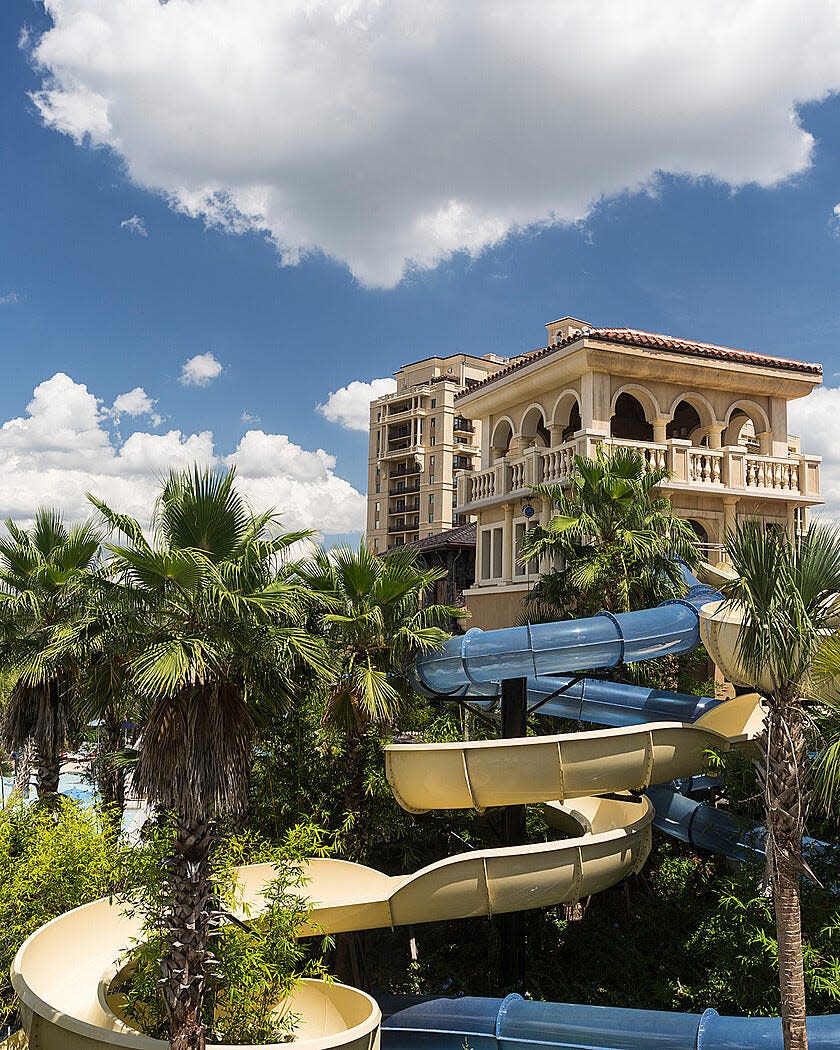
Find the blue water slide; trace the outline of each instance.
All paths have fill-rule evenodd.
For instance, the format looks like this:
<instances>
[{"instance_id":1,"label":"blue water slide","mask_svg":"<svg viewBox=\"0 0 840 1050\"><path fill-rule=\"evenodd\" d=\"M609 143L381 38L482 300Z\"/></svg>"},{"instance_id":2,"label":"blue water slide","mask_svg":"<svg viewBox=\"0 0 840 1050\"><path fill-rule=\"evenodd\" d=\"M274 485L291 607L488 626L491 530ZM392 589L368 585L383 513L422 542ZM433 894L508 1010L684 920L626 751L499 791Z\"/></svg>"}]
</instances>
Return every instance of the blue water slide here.
<instances>
[{"instance_id":1,"label":"blue water slide","mask_svg":"<svg viewBox=\"0 0 840 1050\"><path fill-rule=\"evenodd\" d=\"M780 1018L743 1018L722 1016L710 1008L701 1014L691 1014L531 1001L514 994L505 998L413 999L406 997L384 997L379 1001L383 1011L381 1050L464 1050L465 1045L472 1050L750 1050L784 1050ZM840 1043L840 1015L809 1017L807 1025L810 1050L836 1050Z\"/></svg>"},{"instance_id":2,"label":"blue water slide","mask_svg":"<svg viewBox=\"0 0 840 1050\"><path fill-rule=\"evenodd\" d=\"M415 663L416 678L422 689L431 694L453 694L473 686L514 678L560 675L579 671L611 668L625 662L635 662L688 652L700 644L699 611L702 605L723 599L720 591L699 583L686 571L688 588L684 597L667 601L652 609L616 614L603 612L589 618L485 631L474 629L452 638L441 649L419 656Z\"/></svg>"},{"instance_id":3,"label":"blue water slide","mask_svg":"<svg viewBox=\"0 0 840 1050\"><path fill-rule=\"evenodd\" d=\"M618 727L661 721L693 722L720 703L714 698L626 684L592 678L577 678L569 676L548 676L540 678L527 678L528 708L543 715L613 727ZM493 683L469 687L452 697L461 698L478 707L492 708L498 703L499 685Z\"/></svg>"}]
</instances>

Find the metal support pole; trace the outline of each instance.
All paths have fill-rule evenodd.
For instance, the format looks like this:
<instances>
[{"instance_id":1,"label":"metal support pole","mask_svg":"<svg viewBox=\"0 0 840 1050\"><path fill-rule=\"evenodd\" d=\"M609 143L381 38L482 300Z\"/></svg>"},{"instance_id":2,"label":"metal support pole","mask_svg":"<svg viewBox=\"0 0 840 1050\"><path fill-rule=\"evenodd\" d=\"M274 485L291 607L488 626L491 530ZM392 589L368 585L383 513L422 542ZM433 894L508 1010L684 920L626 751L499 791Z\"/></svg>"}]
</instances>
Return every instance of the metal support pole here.
<instances>
[{"instance_id":1,"label":"metal support pole","mask_svg":"<svg viewBox=\"0 0 840 1050\"><path fill-rule=\"evenodd\" d=\"M501 944L501 980L506 987L521 987L524 982L525 958L524 928L521 914L514 912L498 916L498 926ZM501 692L501 712L502 736L506 739L525 737L527 726L527 678L503 680ZM526 844L526 817L524 805L505 806L504 823L504 839L506 847Z\"/></svg>"}]
</instances>

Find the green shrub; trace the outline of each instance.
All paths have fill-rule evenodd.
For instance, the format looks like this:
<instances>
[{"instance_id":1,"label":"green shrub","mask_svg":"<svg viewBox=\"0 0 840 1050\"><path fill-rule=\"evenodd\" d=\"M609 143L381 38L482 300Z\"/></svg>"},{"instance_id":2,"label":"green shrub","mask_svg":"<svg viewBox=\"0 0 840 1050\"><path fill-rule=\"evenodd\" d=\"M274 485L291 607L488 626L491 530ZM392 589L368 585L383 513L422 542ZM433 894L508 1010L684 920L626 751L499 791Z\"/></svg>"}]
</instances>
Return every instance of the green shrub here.
<instances>
[{"instance_id":1,"label":"green shrub","mask_svg":"<svg viewBox=\"0 0 840 1050\"><path fill-rule=\"evenodd\" d=\"M251 831L225 839L214 860L219 926L212 948L218 962L205 1004L208 1041L239 1044L282 1042L292 1040L299 1017L291 1010L280 1013L274 1008L291 994L301 978L326 976L317 948L327 948L327 938L313 949L310 940L298 940L296 935L312 914L305 892L304 858L328 853L325 833L313 825L303 822L288 830L279 846L271 846ZM161 916L165 914L165 891L160 866L153 862L139 888L124 895L128 910L141 916L146 936L131 950L131 965L119 990L125 995L125 1015L143 1032L161 1038L168 1037L168 1020L159 987L161 958L164 940ZM276 876L264 890L265 909L254 918L247 914L232 870L235 864L268 862L276 864ZM146 858L167 856L170 830L158 830Z\"/></svg>"},{"instance_id":2,"label":"green shrub","mask_svg":"<svg viewBox=\"0 0 840 1050\"><path fill-rule=\"evenodd\" d=\"M19 803L0 810L0 976L0 1025L14 1013L15 1001L8 974L13 958L25 939L47 921L69 910L107 894L119 885L125 877L124 852L119 849L109 828L103 826L95 813L64 799L56 808L49 810Z\"/></svg>"}]
</instances>

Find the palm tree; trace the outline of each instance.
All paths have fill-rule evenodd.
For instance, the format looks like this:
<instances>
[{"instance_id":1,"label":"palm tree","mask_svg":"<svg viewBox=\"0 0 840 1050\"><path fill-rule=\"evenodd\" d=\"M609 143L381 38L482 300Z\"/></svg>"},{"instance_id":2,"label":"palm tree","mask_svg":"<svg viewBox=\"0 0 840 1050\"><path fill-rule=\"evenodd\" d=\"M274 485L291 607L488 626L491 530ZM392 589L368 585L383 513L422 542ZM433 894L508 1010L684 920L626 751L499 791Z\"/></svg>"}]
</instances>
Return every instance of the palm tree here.
<instances>
[{"instance_id":1,"label":"palm tree","mask_svg":"<svg viewBox=\"0 0 840 1050\"><path fill-rule=\"evenodd\" d=\"M740 608L739 656L747 677L766 692L768 710L761 745L760 780L764 798L767 827L767 874L773 897L777 933L782 1022L785 1050L805 1050L807 1043L799 880L810 873L801 853L810 796L809 784L806 698L814 695L827 641L836 622L840 584L840 531L830 526L814 525L803 535L792 538L783 530L749 519L726 540L730 558L739 577L726 587L727 597Z\"/></svg>"},{"instance_id":2,"label":"palm tree","mask_svg":"<svg viewBox=\"0 0 840 1050\"><path fill-rule=\"evenodd\" d=\"M33 745L38 772L37 791L41 800L57 793L61 755L69 734L77 694L75 678L77 666L76 654L66 647L55 653L52 646L56 633L71 625L83 608L83 593L94 568L102 536L90 521L67 529L56 510L38 509L32 529L23 529L10 520L5 521L7 536L0 539L0 667L15 676L4 718L3 735L6 747L24 756Z\"/></svg>"},{"instance_id":3,"label":"palm tree","mask_svg":"<svg viewBox=\"0 0 840 1050\"><path fill-rule=\"evenodd\" d=\"M465 615L465 610L424 601L435 582L445 576L445 569L420 569L415 551L407 545L381 557L362 544L357 550L345 546L319 552L298 571L306 584L323 598L325 611L319 617L322 631L336 658L338 673L327 695L323 722L351 736L363 735L368 727L381 729L392 725L407 700L415 695L408 678L415 655L440 647L450 634L442 625Z\"/></svg>"},{"instance_id":4,"label":"palm tree","mask_svg":"<svg viewBox=\"0 0 840 1050\"><path fill-rule=\"evenodd\" d=\"M557 508L547 527L535 526L526 532L519 553L522 563L547 556L563 565L556 574L548 574L535 590L534 601L546 600L564 614L583 615L605 608L615 613L645 607L682 590L679 558L693 566L698 562L697 536L689 523L674 514L669 499L654 494L657 487L668 483L669 471L649 468L640 451L624 447L608 453L601 446L594 457L576 456L568 485L546 484L534 486L533 493Z\"/></svg>"},{"instance_id":5,"label":"palm tree","mask_svg":"<svg viewBox=\"0 0 840 1050\"><path fill-rule=\"evenodd\" d=\"M323 644L306 629L304 619L313 602L286 562L289 549L308 532L278 533L272 512L254 514L234 486L234 472L214 473L197 469L170 474L155 505L150 541L137 521L90 497L112 529L122 534L126 542L105 545L111 557L107 567L115 587L110 599L120 610L113 618L115 639L127 649L124 671L131 694L142 702L145 726L134 781L147 799L174 813L175 837L166 872L170 909L163 921L166 932L161 985L171 1026L171 1045L178 1050L201 1050L206 1038L205 995L213 967L211 939L215 921L211 878L217 819L241 816L247 804L252 739L256 724L293 700L297 672L302 667L328 673Z\"/></svg>"}]
</instances>

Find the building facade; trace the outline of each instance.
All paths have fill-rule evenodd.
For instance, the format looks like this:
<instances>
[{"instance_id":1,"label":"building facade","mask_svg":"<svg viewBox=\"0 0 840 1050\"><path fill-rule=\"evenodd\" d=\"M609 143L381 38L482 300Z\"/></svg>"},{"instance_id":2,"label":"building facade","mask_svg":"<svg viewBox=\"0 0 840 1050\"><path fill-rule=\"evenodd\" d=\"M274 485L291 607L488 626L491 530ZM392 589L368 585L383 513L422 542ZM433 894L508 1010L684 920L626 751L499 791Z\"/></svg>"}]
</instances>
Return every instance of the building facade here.
<instances>
[{"instance_id":1,"label":"building facade","mask_svg":"<svg viewBox=\"0 0 840 1050\"><path fill-rule=\"evenodd\" d=\"M475 468L480 454L480 426L455 409L455 396L485 379L509 362L496 356L476 357L464 353L445 357L433 357L401 367L395 374L397 390L370 403L368 498L366 544L377 553L422 539L467 522L467 516L455 510L455 479L458 474Z\"/></svg>"},{"instance_id":2,"label":"building facade","mask_svg":"<svg viewBox=\"0 0 840 1050\"><path fill-rule=\"evenodd\" d=\"M820 503L820 458L802 453L798 438L787 433L788 402L806 395L822 382L820 365L628 329L596 328L566 316L547 325L548 346L511 362L454 398L453 412L473 421L481 436L479 468L457 480L457 508L477 520L476 583L465 595L473 626L488 628L513 625L521 615L521 600L538 576L539 565L521 565L517 550L527 527L550 520L552 508L529 495L532 484L565 481L573 471L575 454L593 455L599 445L636 447L653 467L666 466L673 476L664 489L678 514L691 521L711 561L721 560L724 536L742 517L756 517L797 530L805 526L809 508ZM535 512L529 519L524 512L529 503Z\"/></svg>"}]
</instances>

